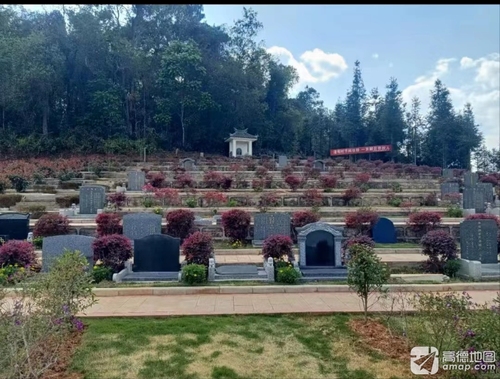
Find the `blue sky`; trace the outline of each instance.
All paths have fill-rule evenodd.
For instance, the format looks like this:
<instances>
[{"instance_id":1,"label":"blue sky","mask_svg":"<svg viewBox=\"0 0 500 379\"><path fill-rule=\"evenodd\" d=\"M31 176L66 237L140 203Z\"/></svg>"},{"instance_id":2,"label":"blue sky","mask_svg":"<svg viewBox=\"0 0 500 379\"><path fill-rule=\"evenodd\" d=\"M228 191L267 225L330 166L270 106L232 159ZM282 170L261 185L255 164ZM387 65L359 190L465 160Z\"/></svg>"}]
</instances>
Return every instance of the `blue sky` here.
<instances>
[{"instance_id":1,"label":"blue sky","mask_svg":"<svg viewBox=\"0 0 500 379\"><path fill-rule=\"evenodd\" d=\"M429 93L436 78L440 78L449 88L455 107L459 109L468 101L473 105L476 117L489 148L499 147L500 110L500 5L450 5L446 6L430 5L354 5L350 6L330 5L247 5L258 12L258 19L265 25L258 39L264 40L269 52L275 55L284 63L293 65L299 73L300 79L292 94L309 85L318 90L327 107L333 107L339 98L344 98L352 80L352 68L356 59L360 60L365 84L367 91L376 86L382 93L391 76L397 78L405 100L409 103L412 96L419 96L425 112L428 104ZM205 5L206 22L210 24L231 24L243 14L243 5ZM24 6L33 9L40 9L40 6Z\"/></svg>"}]
</instances>

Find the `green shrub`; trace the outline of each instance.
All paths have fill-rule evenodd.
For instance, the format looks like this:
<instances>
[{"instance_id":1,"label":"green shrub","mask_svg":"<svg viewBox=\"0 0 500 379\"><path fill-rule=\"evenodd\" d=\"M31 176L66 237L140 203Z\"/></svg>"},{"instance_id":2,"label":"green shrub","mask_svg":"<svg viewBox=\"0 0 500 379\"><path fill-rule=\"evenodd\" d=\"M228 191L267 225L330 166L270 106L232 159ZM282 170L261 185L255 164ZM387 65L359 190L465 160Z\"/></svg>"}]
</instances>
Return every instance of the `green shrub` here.
<instances>
[{"instance_id":1,"label":"green shrub","mask_svg":"<svg viewBox=\"0 0 500 379\"><path fill-rule=\"evenodd\" d=\"M33 245L37 250L42 249L43 241L43 237L39 236L33 238Z\"/></svg>"},{"instance_id":2,"label":"green shrub","mask_svg":"<svg viewBox=\"0 0 500 379\"><path fill-rule=\"evenodd\" d=\"M197 205L197 200L194 198L188 198L186 201L186 206L188 206L190 208L195 208Z\"/></svg>"},{"instance_id":3,"label":"green shrub","mask_svg":"<svg viewBox=\"0 0 500 379\"><path fill-rule=\"evenodd\" d=\"M401 192L403 191L402 188L401 184L398 182L394 182L391 184L391 188L393 192Z\"/></svg>"},{"instance_id":4,"label":"green shrub","mask_svg":"<svg viewBox=\"0 0 500 379\"><path fill-rule=\"evenodd\" d=\"M145 197L142 202L142 205L146 208L151 208L154 204L154 202L152 198L150 197Z\"/></svg>"},{"instance_id":5,"label":"green shrub","mask_svg":"<svg viewBox=\"0 0 500 379\"><path fill-rule=\"evenodd\" d=\"M93 268L92 272L92 276L93 280L95 283L99 283L105 280L109 281L112 280L113 272L114 271L110 268L102 265L98 265L96 264Z\"/></svg>"},{"instance_id":6,"label":"green shrub","mask_svg":"<svg viewBox=\"0 0 500 379\"><path fill-rule=\"evenodd\" d=\"M153 211L153 213L157 214L158 215L163 215L163 209L160 207L155 207Z\"/></svg>"},{"instance_id":7,"label":"green shrub","mask_svg":"<svg viewBox=\"0 0 500 379\"><path fill-rule=\"evenodd\" d=\"M459 259L449 259L444 265L443 270L444 274L451 278L454 278L460 269L461 265L461 263Z\"/></svg>"},{"instance_id":8,"label":"green shrub","mask_svg":"<svg viewBox=\"0 0 500 379\"><path fill-rule=\"evenodd\" d=\"M34 272L28 268L23 267L17 264L10 264L0 268L0 286L3 286L11 284L15 284L23 280Z\"/></svg>"},{"instance_id":9,"label":"green shrub","mask_svg":"<svg viewBox=\"0 0 500 379\"><path fill-rule=\"evenodd\" d=\"M202 284L207 281L207 269L205 265L197 264L188 264L183 267L182 272L182 281L187 284L191 285Z\"/></svg>"},{"instance_id":10,"label":"green shrub","mask_svg":"<svg viewBox=\"0 0 500 379\"><path fill-rule=\"evenodd\" d=\"M9 176L9 181L10 179L13 188L19 193L25 192L27 188L29 185L29 181L23 177L16 175L13 175Z\"/></svg>"},{"instance_id":11,"label":"green shrub","mask_svg":"<svg viewBox=\"0 0 500 379\"><path fill-rule=\"evenodd\" d=\"M462 218L463 216L463 211L459 206L455 206L453 205L449 207L448 207L445 215L447 216L445 217L456 218Z\"/></svg>"},{"instance_id":12,"label":"green shrub","mask_svg":"<svg viewBox=\"0 0 500 379\"><path fill-rule=\"evenodd\" d=\"M294 268L292 263L281 260L274 262L275 266L276 282L288 284L296 284L300 278L300 274Z\"/></svg>"}]
</instances>

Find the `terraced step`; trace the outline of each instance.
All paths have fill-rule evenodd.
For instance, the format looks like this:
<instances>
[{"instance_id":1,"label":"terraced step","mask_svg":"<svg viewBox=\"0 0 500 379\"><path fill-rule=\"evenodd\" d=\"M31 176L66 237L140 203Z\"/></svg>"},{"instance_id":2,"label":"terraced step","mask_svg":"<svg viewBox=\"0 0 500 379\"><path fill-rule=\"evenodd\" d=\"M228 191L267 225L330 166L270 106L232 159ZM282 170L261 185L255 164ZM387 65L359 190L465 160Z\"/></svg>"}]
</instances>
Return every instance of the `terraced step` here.
<instances>
[{"instance_id":1,"label":"terraced step","mask_svg":"<svg viewBox=\"0 0 500 379\"><path fill-rule=\"evenodd\" d=\"M179 281L179 276L178 272L134 272L129 274L121 280L127 282L147 282L152 281L150 282L167 281Z\"/></svg>"}]
</instances>

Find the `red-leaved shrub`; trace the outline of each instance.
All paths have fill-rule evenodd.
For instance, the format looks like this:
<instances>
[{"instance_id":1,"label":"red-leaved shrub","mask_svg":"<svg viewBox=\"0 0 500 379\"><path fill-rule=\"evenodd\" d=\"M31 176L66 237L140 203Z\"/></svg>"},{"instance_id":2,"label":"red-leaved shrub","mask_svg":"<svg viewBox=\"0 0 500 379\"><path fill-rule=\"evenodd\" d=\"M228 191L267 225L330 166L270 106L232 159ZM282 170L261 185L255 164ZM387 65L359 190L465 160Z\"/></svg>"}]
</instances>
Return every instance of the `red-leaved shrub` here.
<instances>
[{"instance_id":1,"label":"red-leaved shrub","mask_svg":"<svg viewBox=\"0 0 500 379\"><path fill-rule=\"evenodd\" d=\"M331 175L321 175L319 178L319 180L320 184L323 189L332 189L336 187L337 183L337 179L335 176Z\"/></svg>"},{"instance_id":2,"label":"red-leaved shrub","mask_svg":"<svg viewBox=\"0 0 500 379\"><path fill-rule=\"evenodd\" d=\"M303 200L305 206L316 207L322 206L323 198L321 193L319 190L312 188L314 189L309 189L305 191L304 192Z\"/></svg>"},{"instance_id":3,"label":"red-leaved shrub","mask_svg":"<svg viewBox=\"0 0 500 379\"><path fill-rule=\"evenodd\" d=\"M345 205L349 205L353 200L358 199L361 197L362 192L359 188L355 187L350 187L346 189L342 195L342 199L343 199Z\"/></svg>"},{"instance_id":4,"label":"red-leaved shrub","mask_svg":"<svg viewBox=\"0 0 500 379\"><path fill-rule=\"evenodd\" d=\"M356 175L354 179L354 184L357 186L359 186L363 184L367 184L370 181L371 177L369 173L360 173Z\"/></svg>"},{"instance_id":5,"label":"red-leaved shrub","mask_svg":"<svg viewBox=\"0 0 500 379\"><path fill-rule=\"evenodd\" d=\"M217 189L221 188L221 186L224 180L224 178L223 174L215 171L209 171L204 174L203 180L207 187L208 188Z\"/></svg>"},{"instance_id":6,"label":"red-leaved shrub","mask_svg":"<svg viewBox=\"0 0 500 379\"><path fill-rule=\"evenodd\" d=\"M95 219L97 226L96 230L99 237L106 235L118 234L122 234L123 229L121 225L121 216L116 213L100 213Z\"/></svg>"},{"instance_id":7,"label":"red-leaved shrub","mask_svg":"<svg viewBox=\"0 0 500 379\"><path fill-rule=\"evenodd\" d=\"M262 179L267 176L268 172L268 169L266 167L260 166L256 168L255 172L255 176L258 178Z\"/></svg>"},{"instance_id":8,"label":"red-leaved shrub","mask_svg":"<svg viewBox=\"0 0 500 379\"><path fill-rule=\"evenodd\" d=\"M124 267L125 262L132 257L132 248L129 239L122 235L116 234L111 235L106 235L98 238L93 242L92 246L94 254L94 262L101 260L104 266L111 268L115 273L121 271Z\"/></svg>"},{"instance_id":9,"label":"red-leaved shrub","mask_svg":"<svg viewBox=\"0 0 500 379\"><path fill-rule=\"evenodd\" d=\"M276 207L281 205L281 201L279 197L277 196L272 192L267 192L263 194L262 194L259 199L259 207L263 209L265 209L269 207Z\"/></svg>"},{"instance_id":10,"label":"red-leaved shrub","mask_svg":"<svg viewBox=\"0 0 500 379\"><path fill-rule=\"evenodd\" d=\"M449 259L457 259L457 246L453 237L445 231L439 230L432 230L425 234L422 238L420 242L422 246L422 254L429 256L425 264L427 270L436 273L443 273L444 266Z\"/></svg>"},{"instance_id":11,"label":"red-leaved shrub","mask_svg":"<svg viewBox=\"0 0 500 379\"><path fill-rule=\"evenodd\" d=\"M306 210L308 211L298 211L293 213L292 218L292 225L294 229L296 228L300 228L306 225L317 222L321 219L318 213L310 211Z\"/></svg>"},{"instance_id":12,"label":"red-leaved shrub","mask_svg":"<svg viewBox=\"0 0 500 379\"><path fill-rule=\"evenodd\" d=\"M292 191L296 191L298 189L302 182L301 178L297 177L299 176L291 175L289 175L285 177L285 183L289 186Z\"/></svg>"},{"instance_id":13,"label":"red-leaved shrub","mask_svg":"<svg viewBox=\"0 0 500 379\"><path fill-rule=\"evenodd\" d=\"M149 182L153 187L158 188L162 188L164 185L165 179L165 175L162 173L155 173L149 175Z\"/></svg>"},{"instance_id":14,"label":"red-leaved shrub","mask_svg":"<svg viewBox=\"0 0 500 379\"><path fill-rule=\"evenodd\" d=\"M218 207L223 205L227 203L227 199L226 195L220 192L212 191L211 192L207 192L203 194L203 198L206 205L206 206L211 207Z\"/></svg>"},{"instance_id":15,"label":"red-leaved shrub","mask_svg":"<svg viewBox=\"0 0 500 379\"><path fill-rule=\"evenodd\" d=\"M126 194L121 192L116 192L118 193L113 193L107 196L107 201L113 205L114 207L118 209L122 207L126 204L127 200Z\"/></svg>"},{"instance_id":16,"label":"red-leaved shrub","mask_svg":"<svg viewBox=\"0 0 500 379\"><path fill-rule=\"evenodd\" d=\"M368 232L374 225L377 221L379 217L377 213L373 210L369 208L362 208L354 212L348 213L345 217L345 221L346 227L354 229L360 234Z\"/></svg>"},{"instance_id":17,"label":"red-leaved shrub","mask_svg":"<svg viewBox=\"0 0 500 379\"><path fill-rule=\"evenodd\" d=\"M34 237L46 237L51 236L64 235L69 234L69 222L68 217L57 214L45 214L37 221L34 227L33 233Z\"/></svg>"},{"instance_id":18,"label":"red-leaved shrub","mask_svg":"<svg viewBox=\"0 0 500 379\"><path fill-rule=\"evenodd\" d=\"M354 245L365 245L370 247L373 248L375 247L375 243L370 237L363 235L359 235L350 238L345 241L342 247L341 256L342 261L345 265L349 259L352 258L352 253L349 252L349 248Z\"/></svg>"},{"instance_id":19,"label":"red-leaved shrub","mask_svg":"<svg viewBox=\"0 0 500 379\"><path fill-rule=\"evenodd\" d=\"M194 225L195 216L193 212L189 210L183 209L179 209L169 212L166 216L167 226L166 230L168 235L179 238L183 241L193 231Z\"/></svg>"},{"instance_id":20,"label":"red-leaved shrub","mask_svg":"<svg viewBox=\"0 0 500 379\"><path fill-rule=\"evenodd\" d=\"M431 230L438 226L441 222L441 214L434 212L416 212L409 215L409 219L407 223L411 229L415 232L426 233Z\"/></svg>"},{"instance_id":21,"label":"red-leaved shrub","mask_svg":"<svg viewBox=\"0 0 500 379\"><path fill-rule=\"evenodd\" d=\"M499 178L494 174L488 174L490 175L486 175L480 178L480 182L486 183L490 183L494 186L498 186L500 182Z\"/></svg>"},{"instance_id":22,"label":"red-leaved shrub","mask_svg":"<svg viewBox=\"0 0 500 379\"><path fill-rule=\"evenodd\" d=\"M162 189L158 189L153 193L155 193L155 197L160 200L163 206L176 206L180 204L180 199L179 192L177 189L171 188L160 188Z\"/></svg>"},{"instance_id":23,"label":"red-leaved shrub","mask_svg":"<svg viewBox=\"0 0 500 379\"><path fill-rule=\"evenodd\" d=\"M210 257L212 256L213 250L213 245L212 238L209 234L200 232L195 232L189 236L185 239L182 245L182 253L185 257L186 262L189 264L200 264L208 266Z\"/></svg>"},{"instance_id":24,"label":"red-leaved shrub","mask_svg":"<svg viewBox=\"0 0 500 379\"><path fill-rule=\"evenodd\" d=\"M293 248L293 242L291 238L287 236L283 235L274 235L265 239L263 245L262 254L266 260L269 258L273 258L273 260L280 260L285 256L289 261L293 261L294 259L292 248Z\"/></svg>"},{"instance_id":25,"label":"red-leaved shrub","mask_svg":"<svg viewBox=\"0 0 500 379\"><path fill-rule=\"evenodd\" d=\"M234 209L223 213L221 219L225 234L228 237L233 241L244 241L247 236L251 221L251 215L247 212L238 209Z\"/></svg>"},{"instance_id":26,"label":"red-leaved shrub","mask_svg":"<svg viewBox=\"0 0 500 379\"><path fill-rule=\"evenodd\" d=\"M25 241L14 240L10 240L0 246L0 267L17 264L22 267L31 266L36 262L36 255L34 250L34 246L30 243Z\"/></svg>"},{"instance_id":27,"label":"red-leaved shrub","mask_svg":"<svg viewBox=\"0 0 500 379\"><path fill-rule=\"evenodd\" d=\"M190 174L186 173L181 173L183 174L176 175L174 179L174 185L178 188L193 188L195 183L193 178L192 178Z\"/></svg>"},{"instance_id":28,"label":"red-leaved shrub","mask_svg":"<svg viewBox=\"0 0 500 379\"><path fill-rule=\"evenodd\" d=\"M423 206L430 206L434 207L438 205L437 194L435 193L430 193L426 195L423 200Z\"/></svg>"},{"instance_id":29,"label":"red-leaved shrub","mask_svg":"<svg viewBox=\"0 0 500 379\"><path fill-rule=\"evenodd\" d=\"M286 178L288 176L293 174L293 167L289 165L285 166L287 167L282 168L281 172L281 176L284 178Z\"/></svg>"}]
</instances>

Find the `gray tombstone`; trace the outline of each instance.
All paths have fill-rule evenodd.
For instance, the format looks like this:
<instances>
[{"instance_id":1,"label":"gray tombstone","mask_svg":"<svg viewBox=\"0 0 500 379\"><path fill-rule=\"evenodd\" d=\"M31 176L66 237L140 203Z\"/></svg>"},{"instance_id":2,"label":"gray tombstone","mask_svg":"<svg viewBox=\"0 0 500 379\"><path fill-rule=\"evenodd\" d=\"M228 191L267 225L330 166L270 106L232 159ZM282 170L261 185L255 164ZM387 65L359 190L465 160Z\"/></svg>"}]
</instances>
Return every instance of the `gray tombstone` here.
<instances>
[{"instance_id":1,"label":"gray tombstone","mask_svg":"<svg viewBox=\"0 0 500 379\"><path fill-rule=\"evenodd\" d=\"M373 227L372 231L372 235L374 242L379 243L386 243L388 244L397 242L397 232L393 222L390 219L382 217L376 223Z\"/></svg>"},{"instance_id":2,"label":"gray tombstone","mask_svg":"<svg viewBox=\"0 0 500 379\"><path fill-rule=\"evenodd\" d=\"M157 234L161 234L161 223L162 219L161 215L150 213L138 213L134 214L126 214L123 218L123 235L128 238L132 240L136 240L151 235Z\"/></svg>"},{"instance_id":3,"label":"gray tombstone","mask_svg":"<svg viewBox=\"0 0 500 379\"><path fill-rule=\"evenodd\" d=\"M152 235L149 235L134 241L134 257L133 272L178 272L180 268L179 258L180 254L180 239L165 235L156 234Z\"/></svg>"},{"instance_id":4,"label":"gray tombstone","mask_svg":"<svg viewBox=\"0 0 500 379\"><path fill-rule=\"evenodd\" d=\"M442 174L443 177L449 179L450 179L454 177L454 170L452 169L443 169Z\"/></svg>"},{"instance_id":5,"label":"gray tombstone","mask_svg":"<svg viewBox=\"0 0 500 379\"><path fill-rule=\"evenodd\" d=\"M128 172L128 190L131 191L142 191L142 189L145 184L145 173L142 171L130 171L132 172Z\"/></svg>"},{"instance_id":6,"label":"gray tombstone","mask_svg":"<svg viewBox=\"0 0 500 379\"><path fill-rule=\"evenodd\" d=\"M254 216L254 238L252 242L255 246L259 246L267 238L274 235L281 235L290 236L291 228L291 224L290 215L286 213L259 213Z\"/></svg>"},{"instance_id":7,"label":"gray tombstone","mask_svg":"<svg viewBox=\"0 0 500 379\"><path fill-rule=\"evenodd\" d=\"M467 187L474 187L478 181L478 175L477 173L469 172L465 172L464 175L464 186Z\"/></svg>"},{"instance_id":8,"label":"gray tombstone","mask_svg":"<svg viewBox=\"0 0 500 379\"><path fill-rule=\"evenodd\" d=\"M93 185L89 185L80 187L79 198L80 214L97 214L97 209L103 209L106 203L106 191L103 186Z\"/></svg>"},{"instance_id":9,"label":"gray tombstone","mask_svg":"<svg viewBox=\"0 0 500 379\"><path fill-rule=\"evenodd\" d=\"M493 187L492 183L488 183L478 182L475 187L478 191L482 191L484 194L485 198L485 202L490 203L492 203L494 199L493 191Z\"/></svg>"},{"instance_id":10,"label":"gray tombstone","mask_svg":"<svg viewBox=\"0 0 500 379\"><path fill-rule=\"evenodd\" d=\"M281 155L279 156L278 157L278 162L279 168L283 168L287 166L288 162L287 156L285 155Z\"/></svg>"},{"instance_id":11,"label":"gray tombstone","mask_svg":"<svg viewBox=\"0 0 500 379\"><path fill-rule=\"evenodd\" d=\"M460 225L460 242L461 258L464 259L478 261L483 264L496 263L498 262L498 227L495 221L490 219L482 219L478 220L469 220L463 221Z\"/></svg>"},{"instance_id":12,"label":"gray tombstone","mask_svg":"<svg viewBox=\"0 0 500 379\"><path fill-rule=\"evenodd\" d=\"M459 188L459 184L454 182L447 182L449 183L445 183L441 184L441 198L444 198L445 195L455 193L459 193L460 189Z\"/></svg>"},{"instance_id":13,"label":"gray tombstone","mask_svg":"<svg viewBox=\"0 0 500 379\"><path fill-rule=\"evenodd\" d=\"M486 208L486 197L484 191L480 190L476 187L465 187L463 193L463 209L474 209L476 213L484 213Z\"/></svg>"},{"instance_id":14,"label":"gray tombstone","mask_svg":"<svg viewBox=\"0 0 500 379\"><path fill-rule=\"evenodd\" d=\"M78 250L82 255L86 257L89 262L90 266L93 266L93 253L92 244L95 239L94 237L79 235L59 235L61 236L44 237L42 245L42 271L46 272L49 270L53 260L61 256L66 250L73 251Z\"/></svg>"},{"instance_id":15,"label":"gray tombstone","mask_svg":"<svg viewBox=\"0 0 500 379\"><path fill-rule=\"evenodd\" d=\"M20 213L4 213L0 214L0 236L4 241L13 240L23 240L27 239L29 231L29 226L30 214Z\"/></svg>"},{"instance_id":16,"label":"gray tombstone","mask_svg":"<svg viewBox=\"0 0 500 379\"><path fill-rule=\"evenodd\" d=\"M319 171L324 171L325 169L325 163L321 160L316 160L315 162L314 160L313 167L315 168L321 170Z\"/></svg>"},{"instance_id":17,"label":"gray tombstone","mask_svg":"<svg viewBox=\"0 0 500 379\"><path fill-rule=\"evenodd\" d=\"M195 161L192 159L190 158L186 158L180 161L181 165L186 171L193 171L195 168Z\"/></svg>"},{"instance_id":18,"label":"gray tombstone","mask_svg":"<svg viewBox=\"0 0 500 379\"><path fill-rule=\"evenodd\" d=\"M324 222L316 222L305 226L301 229L298 235L299 253L299 263L300 267L342 267L341 254L341 248L343 237L342 232L338 229Z\"/></svg>"}]
</instances>

